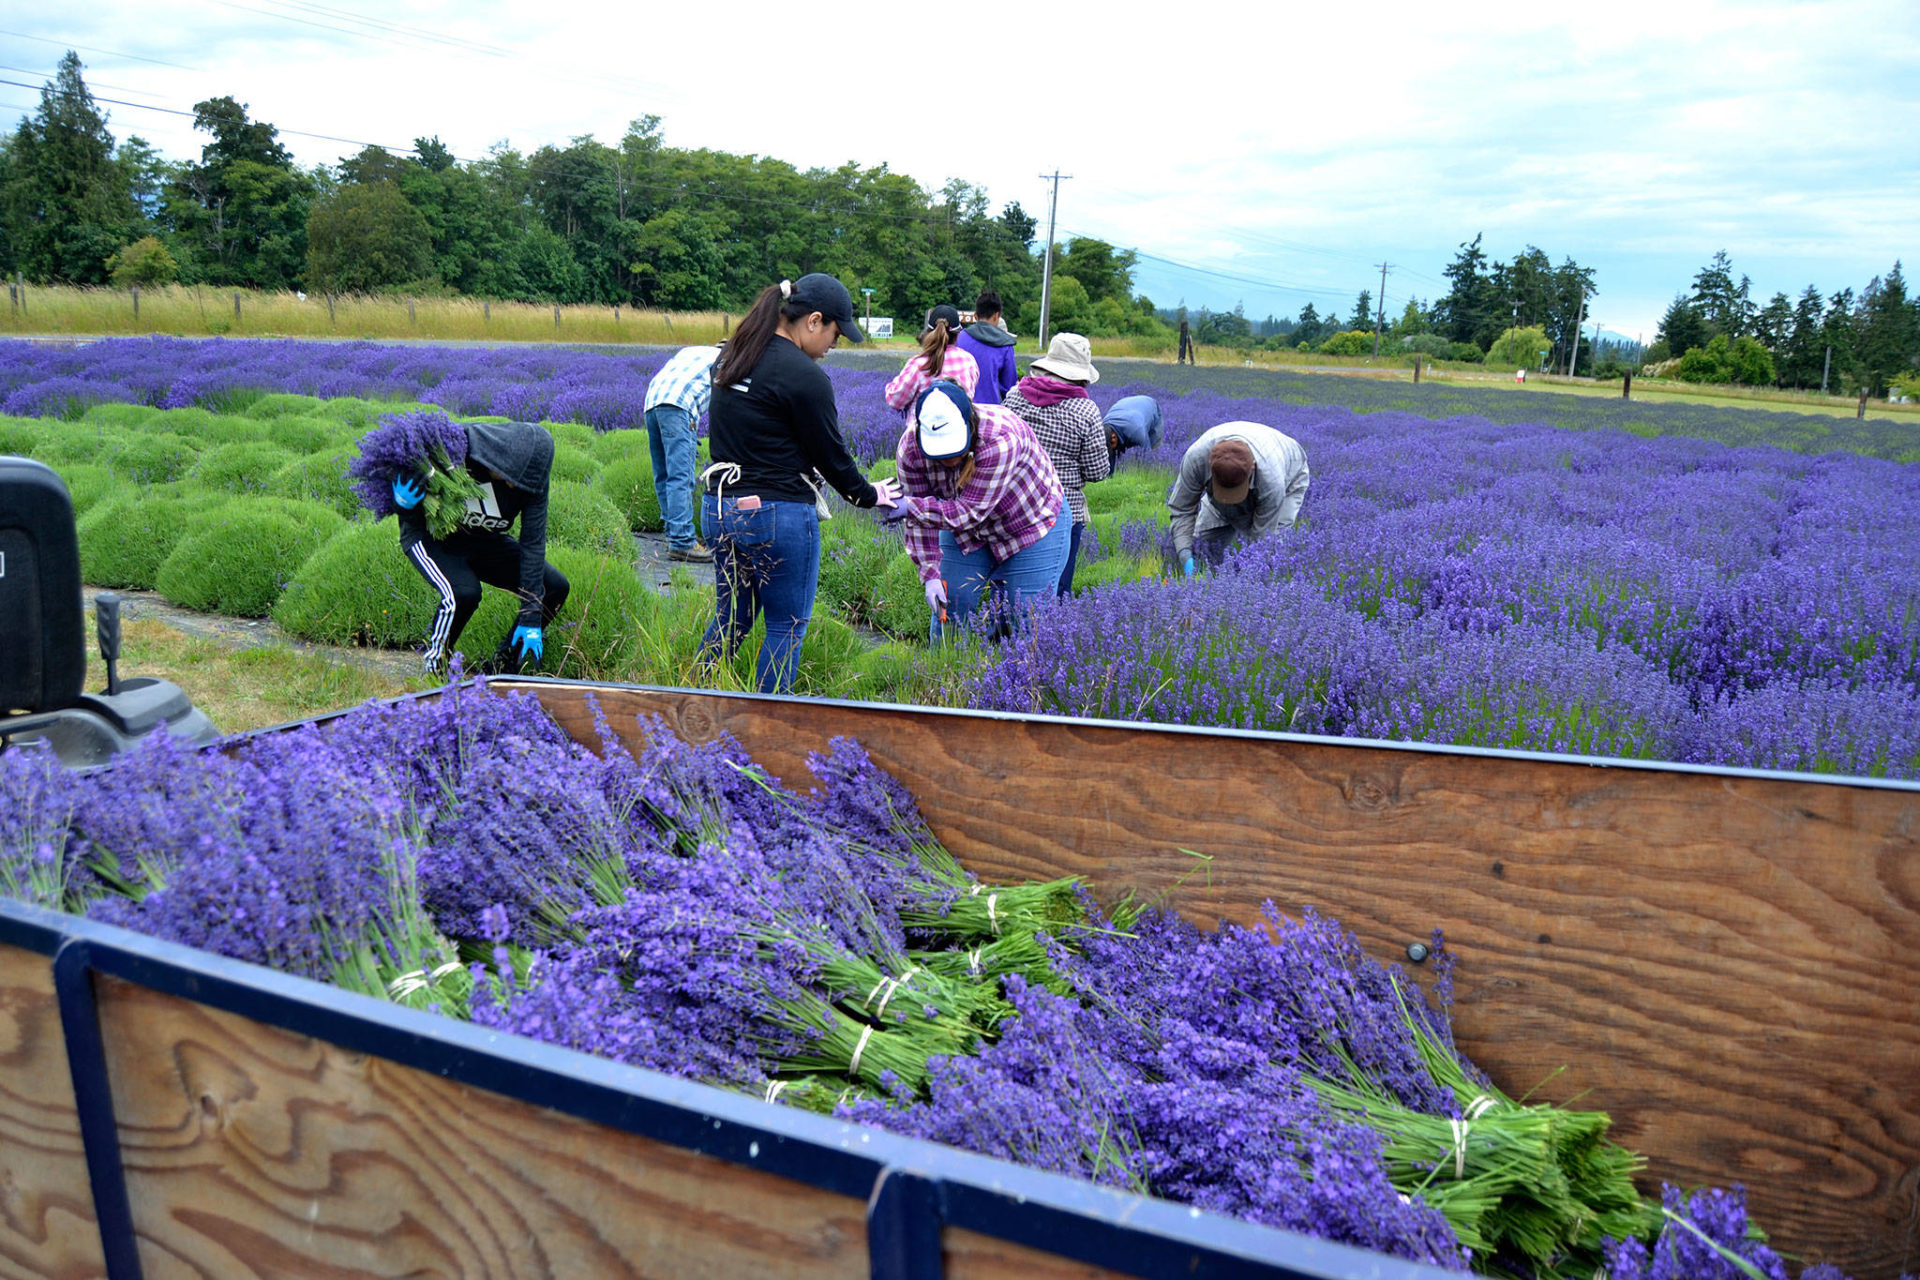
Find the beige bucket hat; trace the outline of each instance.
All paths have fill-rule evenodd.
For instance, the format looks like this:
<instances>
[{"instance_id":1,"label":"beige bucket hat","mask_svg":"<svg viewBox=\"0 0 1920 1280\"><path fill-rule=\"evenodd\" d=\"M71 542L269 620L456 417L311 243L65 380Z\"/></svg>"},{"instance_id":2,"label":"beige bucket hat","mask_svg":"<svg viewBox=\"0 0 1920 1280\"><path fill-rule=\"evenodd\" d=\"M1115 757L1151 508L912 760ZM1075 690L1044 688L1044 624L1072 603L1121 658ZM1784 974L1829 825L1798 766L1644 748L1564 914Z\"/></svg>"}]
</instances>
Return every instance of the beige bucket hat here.
<instances>
[{"instance_id":1,"label":"beige bucket hat","mask_svg":"<svg viewBox=\"0 0 1920 1280\"><path fill-rule=\"evenodd\" d=\"M1092 384L1098 381L1099 374L1092 362L1090 344L1086 337L1072 333L1059 333L1051 340L1047 354L1032 363L1031 368L1067 380Z\"/></svg>"}]
</instances>

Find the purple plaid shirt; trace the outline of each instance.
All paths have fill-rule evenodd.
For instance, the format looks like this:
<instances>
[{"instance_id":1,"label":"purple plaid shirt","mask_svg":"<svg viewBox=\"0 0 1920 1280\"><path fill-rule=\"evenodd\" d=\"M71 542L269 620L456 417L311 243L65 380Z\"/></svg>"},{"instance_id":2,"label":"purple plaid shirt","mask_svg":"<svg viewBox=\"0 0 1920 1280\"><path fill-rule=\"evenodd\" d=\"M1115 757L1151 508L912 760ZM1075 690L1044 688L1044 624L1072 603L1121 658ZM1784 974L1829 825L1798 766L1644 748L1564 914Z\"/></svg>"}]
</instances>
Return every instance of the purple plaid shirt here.
<instances>
[{"instance_id":1,"label":"purple plaid shirt","mask_svg":"<svg viewBox=\"0 0 1920 1280\"><path fill-rule=\"evenodd\" d=\"M947 529L964 552L984 548L1000 563L1042 538L1054 525L1065 503L1062 486L1050 458L1025 422L1001 406L976 405L974 473L964 488L957 484L960 468L930 462L919 449L913 423L903 433L896 451L898 478L914 507L904 526L905 541L923 582L940 578L939 530Z\"/></svg>"}]
</instances>

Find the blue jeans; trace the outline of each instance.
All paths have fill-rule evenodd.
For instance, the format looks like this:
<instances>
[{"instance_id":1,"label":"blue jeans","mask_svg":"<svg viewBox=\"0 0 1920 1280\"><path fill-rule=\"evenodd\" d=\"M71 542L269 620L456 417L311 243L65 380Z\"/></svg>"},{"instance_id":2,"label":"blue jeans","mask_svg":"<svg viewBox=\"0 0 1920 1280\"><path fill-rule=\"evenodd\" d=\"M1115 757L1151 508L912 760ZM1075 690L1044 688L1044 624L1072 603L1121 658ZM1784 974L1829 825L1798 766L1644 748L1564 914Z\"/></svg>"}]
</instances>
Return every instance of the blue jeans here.
<instances>
[{"instance_id":1,"label":"blue jeans","mask_svg":"<svg viewBox=\"0 0 1920 1280\"><path fill-rule=\"evenodd\" d=\"M703 639L701 653L705 659L730 658L762 612L766 618L765 636L756 665L756 687L763 693L790 693L817 588L820 553L819 519L814 504L765 500L757 509L741 510L733 496L719 502L709 493L702 498L703 523L713 549L717 602L716 616Z\"/></svg>"},{"instance_id":2,"label":"blue jeans","mask_svg":"<svg viewBox=\"0 0 1920 1280\"><path fill-rule=\"evenodd\" d=\"M676 405L662 404L646 411L645 418L656 493L670 547L683 550L691 547L695 541L692 498L694 488L697 446L693 422L686 410Z\"/></svg>"},{"instance_id":3,"label":"blue jeans","mask_svg":"<svg viewBox=\"0 0 1920 1280\"><path fill-rule=\"evenodd\" d=\"M1087 523L1083 522L1074 522L1071 526L1069 545L1058 583L1058 594L1067 595L1071 593L1077 561Z\"/></svg>"},{"instance_id":4,"label":"blue jeans","mask_svg":"<svg viewBox=\"0 0 1920 1280\"><path fill-rule=\"evenodd\" d=\"M1004 561L995 560L988 550L962 551L949 531L940 531L941 573L946 584L948 625L958 627L971 618L988 586L996 587L995 635L1018 628L1024 614L1023 603L1035 598L1055 596L1071 538L1071 516L1063 507L1049 532ZM942 636L941 619L935 614L930 623L930 638L937 642Z\"/></svg>"}]
</instances>

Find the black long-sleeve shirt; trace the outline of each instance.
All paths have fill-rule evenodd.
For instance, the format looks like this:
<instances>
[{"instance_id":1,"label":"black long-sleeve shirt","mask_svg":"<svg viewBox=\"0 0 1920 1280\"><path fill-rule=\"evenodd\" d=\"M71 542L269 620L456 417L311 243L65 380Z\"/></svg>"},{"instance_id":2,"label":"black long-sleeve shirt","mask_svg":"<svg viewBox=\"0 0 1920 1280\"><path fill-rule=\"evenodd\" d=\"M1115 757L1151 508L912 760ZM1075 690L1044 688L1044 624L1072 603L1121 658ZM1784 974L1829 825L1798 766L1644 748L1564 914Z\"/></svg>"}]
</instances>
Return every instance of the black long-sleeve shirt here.
<instances>
[{"instance_id":1,"label":"black long-sleeve shirt","mask_svg":"<svg viewBox=\"0 0 1920 1280\"><path fill-rule=\"evenodd\" d=\"M715 383L709 410L709 438L712 461L736 463L741 469L741 478L726 485L728 493L755 494L767 500L813 503L816 495L801 476L816 471L855 507L874 507L877 495L851 456L841 435L832 385L824 371L789 339L775 334L748 378L729 384Z\"/></svg>"}]
</instances>

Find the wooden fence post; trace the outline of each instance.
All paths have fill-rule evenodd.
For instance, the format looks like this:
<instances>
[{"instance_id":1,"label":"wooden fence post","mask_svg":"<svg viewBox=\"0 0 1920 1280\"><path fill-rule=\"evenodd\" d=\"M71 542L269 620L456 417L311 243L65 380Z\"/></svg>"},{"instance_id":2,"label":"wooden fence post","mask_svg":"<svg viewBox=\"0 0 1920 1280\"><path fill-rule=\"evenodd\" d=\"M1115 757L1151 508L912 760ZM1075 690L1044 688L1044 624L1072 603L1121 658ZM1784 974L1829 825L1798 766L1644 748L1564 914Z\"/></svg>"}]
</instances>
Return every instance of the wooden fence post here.
<instances>
[{"instance_id":1,"label":"wooden fence post","mask_svg":"<svg viewBox=\"0 0 1920 1280\"><path fill-rule=\"evenodd\" d=\"M557 303L553 308L554 322L556 333L561 329L561 312L560 307Z\"/></svg>"},{"instance_id":2,"label":"wooden fence post","mask_svg":"<svg viewBox=\"0 0 1920 1280\"><path fill-rule=\"evenodd\" d=\"M237 290L233 295L234 318L237 325L241 321L242 317L241 295Z\"/></svg>"},{"instance_id":3,"label":"wooden fence post","mask_svg":"<svg viewBox=\"0 0 1920 1280\"><path fill-rule=\"evenodd\" d=\"M335 323L335 299L333 293L327 292L326 298L329 316L329 321L330 327Z\"/></svg>"},{"instance_id":4,"label":"wooden fence post","mask_svg":"<svg viewBox=\"0 0 1920 1280\"><path fill-rule=\"evenodd\" d=\"M730 315L723 312L723 336L730 336Z\"/></svg>"},{"instance_id":5,"label":"wooden fence post","mask_svg":"<svg viewBox=\"0 0 1920 1280\"><path fill-rule=\"evenodd\" d=\"M663 312L663 318L665 321L670 340L674 340L674 333L670 314Z\"/></svg>"},{"instance_id":6,"label":"wooden fence post","mask_svg":"<svg viewBox=\"0 0 1920 1280\"><path fill-rule=\"evenodd\" d=\"M1633 373L1631 369L1627 369L1624 374L1623 389L1623 399L1630 399L1631 390L1631 386L1633 378Z\"/></svg>"},{"instance_id":7,"label":"wooden fence post","mask_svg":"<svg viewBox=\"0 0 1920 1280\"><path fill-rule=\"evenodd\" d=\"M1416 355L1413 365L1413 383L1418 384L1421 380L1421 370L1422 360L1420 356Z\"/></svg>"},{"instance_id":8,"label":"wooden fence post","mask_svg":"<svg viewBox=\"0 0 1920 1280\"><path fill-rule=\"evenodd\" d=\"M17 271L15 281L18 298L19 309L22 315L26 315L27 307L23 274Z\"/></svg>"},{"instance_id":9,"label":"wooden fence post","mask_svg":"<svg viewBox=\"0 0 1920 1280\"><path fill-rule=\"evenodd\" d=\"M137 323L139 318L139 308L140 298L138 285L131 287L131 293L133 316L134 321Z\"/></svg>"},{"instance_id":10,"label":"wooden fence post","mask_svg":"<svg viewBox=\"0 0 1920 1280\"><path fill-rule=\"evenodd\" d=\"M483 299L483 323L490 324L490 299Z\"/></svg>"},{"instance_id":11,"label":"wooden fence post","mask_svg":"<svg viewBox=\"0 0 1920 1280\"><path fill-rule=\"evenodd\" d=\"M1856 416L1857 421L1864 419L1868 396L1868 391L1863 388L1859 395Z\"/></svg>"},{"instance_id":12,"label":"wooden fence post","mask_svg":"<svg viewBox=\"0 0 1920 1280\"><path fill-rule=\"evenodd\" d=\"M617 326L619 322L620 308L617 304L613 308L613 317L615 325Z\"/></svg>"},{"instance_id":13,"label":"wooden fence post","mask_svg":"<svg viewBox=\"0 0 1920 1280\"><path fill-rule=\"evenodd\" d=\"M409 298L407 302L407 306L410 326L416 322L415 309L415 299Z\"/></svg>"}]
</instances>

